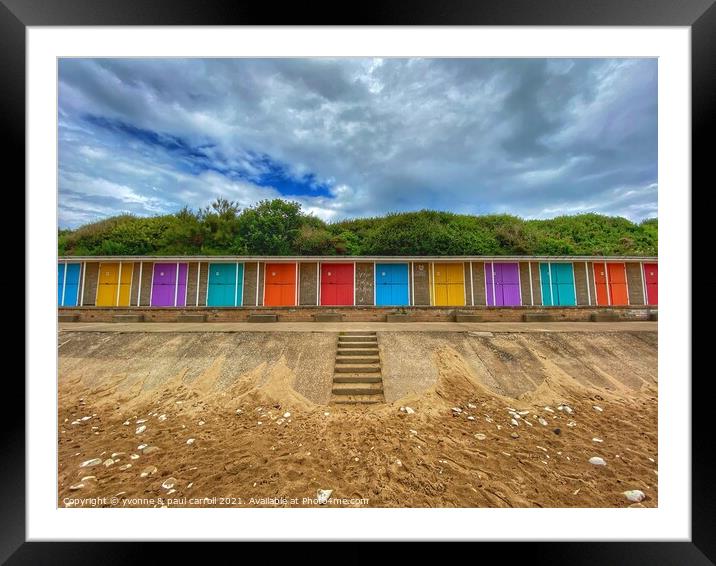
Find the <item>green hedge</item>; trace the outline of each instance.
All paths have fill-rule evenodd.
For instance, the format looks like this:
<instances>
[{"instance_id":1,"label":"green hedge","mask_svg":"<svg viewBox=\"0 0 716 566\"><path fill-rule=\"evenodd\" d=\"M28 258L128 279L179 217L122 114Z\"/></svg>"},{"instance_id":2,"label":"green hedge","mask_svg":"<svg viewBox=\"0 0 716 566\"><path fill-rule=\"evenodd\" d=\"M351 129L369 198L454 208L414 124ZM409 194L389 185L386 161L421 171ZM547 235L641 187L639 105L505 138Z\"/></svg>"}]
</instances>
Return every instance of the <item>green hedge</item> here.
<instances>
[{"instance_id":1,"label":"green hedge","mask_svg":"<svg viewBox=\"0 0 716 566\"><path fill-rule=\"evenodd\" d=\"M70 230L61 230L58 235L60 255L429 255L657 255L658 220L650 219L637 224L623 218L589 214L562 216L546 220L526 220L510 215L490 215L476 216L426 210L406 213L392 213L382 217L364 218L327 223L302 211L300 204L279 199L263 201L242 210L234 202L219 199L210 206L195 212L186 208L175 214L151 217L139 217L124 214Z\"/></svg>"}]
</instances>

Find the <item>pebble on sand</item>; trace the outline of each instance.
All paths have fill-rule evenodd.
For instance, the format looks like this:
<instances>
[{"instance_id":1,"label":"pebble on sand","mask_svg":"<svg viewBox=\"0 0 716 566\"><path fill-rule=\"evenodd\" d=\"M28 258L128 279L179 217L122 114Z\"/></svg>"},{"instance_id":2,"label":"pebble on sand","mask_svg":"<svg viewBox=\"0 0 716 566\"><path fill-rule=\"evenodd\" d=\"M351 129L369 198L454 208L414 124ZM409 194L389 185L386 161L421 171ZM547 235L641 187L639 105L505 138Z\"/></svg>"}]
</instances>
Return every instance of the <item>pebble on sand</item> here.
<instances>
[{"instance_id":1,"label":"pebble on sand","mask_svg":"<svg viewBox=\"0 0 716 566\"><path fill-rule=\"evenodd\" d=\"M512 420L510 421L513 426L519 426L519 424L517 420L513 418L514 419L510 419Z\"/></svg>"},{"instance_id":2,"label":"pebble on sand","mask_svg":"<svg viewBox=\"0 0 716 566\"><path fill-rule=\"evenodd\" d=\"M186 444L190 445L194 443L195 441L195 439L193 438L189 438L188 440L187 438Z\"/></svg>"},{"instance_id":3,"label":"pebble on sand","mask_svg":"<svg viewBox=\"0 0 716 566\"><path fill-rule=\"evenodd\" d=\"M140 434L146 430L146 425L142 425L136 428L135 434Z\"/></svg>"},{"instance_id":4,"label":"pebble on sand","mask_svg":"<svg viewBox=\"0 0 716 566\"><path fill-rule=\"evenodd\" d=\"M113 459L109 458L103 462L103 466L108 467L114 464L115 462Z\"/></svg>"},{"instance_id":5,"label":"pebble on sand","mask_svg":"<svg viewBox=\"0 0 716 566\"><path fill-rule=\"evenodd\" d=\"M640 490L628 490L623 492L623 495L630 501L635 503L639 503L645 499L645 493Z\"/></svg>"},{"instance_id":6,"label":"pebble on sand","mask_svg":"<svg viewBox=\"0 0 716 566\"><path fill-rule=\"evenodd\" d=\"M76 490L80 489L84 487L84 484L81 482L70 486L69 489L72 490Z\"/></svg>"},{"instance_id":7,"label":"pebble on sand","mask_svg":"<svg viewBox=\"0 0 716 566\"><path fill-rule=\"evenodd\" d=\"M119 470L126 470L132 467L132 465L130 462L119 467Z\"/></svg>"},{"instance_id":8,"label":"pebble on sand","mask_svg":"<svg viewBox=\"0 0 716 566\"><path fill-rule=\"evenodd\" d=\"M475 417L473 416L469 416L468 415L467 420L474 421L475 419Z\"/></svg>"},{"instance_id":9,"label":"pebble on sand","mask_svg":"<svg viewBox=\"0 0 716 566\"><path fill-rule=\"evenodd\" d=\"M594 407L593 405L593 408L594 410L599 412L603 412L603 409L600 407L595 405Z\"/></svg>"},{"instance_id":10,"label":"pebble on sand","mask_svg":"<svg viewBox=\"0 0 716 566\"><path fill-rule=\"evenodd\" d=\"M410 408L412 407L405 406L400 408L400 411L405 413L407 414L411 414L415 413L414 409Z\"/></svg>"},{"instance_id":11,"label":"pebble on sand","mask_svg":"<svg viewBox=\"0 0 716 566\"><path fill-rule=\"evenodd\" d=\"M137 454L131 454L130 457L130 459L135 460L139 458L140 456Z\"/></svg>"},{"instance_id":12,"label":"pebble on sand","mask_svg":"<svg viewBox=\"0 0 716 566\"><path fill-rule=\"evenodd\" d=\"M477 407L477 406L471 403L468 403L468 408L472 409L476 409Z\"/></svg>"},{"instance_id":13,"label":"pebble on sand","mask_svg":"<svg viewBox=\"0 0 716 566\"><path fill-rule=\"evenodd\" d=\"M159 451L160 449L159 447L155 446L146 446L142 451L143 455L148 455Z\"/></svg>"},{"instance_id":14,"label":"pebble on sand","mask_svg":"<svg viewBox=\"0 0 716 566\"><path fill-rule=\"evenodd\" d=\"M519 438L519 434L515 432L514 432L510 434L513 439L517 439Z\"/></svg>"},{"instance_id":15,"label":"pebble on sand","mask_svg":"<svg viewBox=\"0 0 716 566\"><path fill-rule=\"evenodd\" d=\"M176 479L172 477L168 477L161 485L163 488L168 490L173 488L176 484Z\"/></svg>"},{"instance_id":16,"label":"pebble on sand","mask_svg":"<svg viewBox=\"0 0 716 566\"><path fill-rule=\"evenodd\" d=\"M90 467L97 466L95 465L100 465L103 461L99 458L95 458L82 462L80 465L81 468Z\"/></svg>"},{"instance_id":17,"label":"pebble on sand","mask_svg":"<svg viewBox=\"0 0 716 566\"><path fill-rule=\"evenodd\" d=\"M606 462L600 457L595 456L591 458L590 457L589 462L590 464L598 466L606 466Z\"/></svg>"},{"instance_id":18,"label":"pebble on sand","mask_svg":"<svg viewBox=\"0 0 716 566\"><path fill-rule=\"evenodd\" d=\"M158 471L156 466L148 466L141 471L140 476L140 477L144 478L154 474Z\"/></svg>"},{"instance_id":19,"label":"pebble on sand","mask_svg":"<svg viewBox=\"0 0 716 566\"><path fill-rule=\"evenodd\" d=\"M548 423L544 418L540 417L539 416L538 421L542 426L547 426L548 424Z\"/></svg>"},{"instance_id":20,"label":"pebble on sand","mask_svg":"<svg viewBox=\"0 0 716 566\"><path fill-rule=\"evenodd\" d=\"M452 410L452 412L458 414L462 413L462 409L458 407L453 407Z\"/></svg>"},{"instance_id":21,"label":"pebble on sand","mask_svg":"<svg viewBox=\"0 0 716 566\"><path fill-rule=\"evenodd\" d=\"M475 432L474 437L479 440L484 440L486 439L486 435L481 433L476 433Z\"/></svg>"},{"instance_id":22,"label":"pebble on sand","mask_svg":"<svg viewBox=\"0 0 716 566\"><path fill-rule=\"evenodd\" d=\"M147 447L147 444L140 444L137 448L138 450L142 450Z\"/></svg>"},{"instance_id":23,"label":"pebble on sand","mask_svg":"<svg viewBox=\"0 0 716 566\"><path fill-rule=\"evenodd\" d=\"M291 417L291 413L289 412L285 412L283 415L284 418L288 418Z\"/></svg>"},{"instance_id":24,"label":"pebble on sand","mask_svg":"<svg viewBox=\"0 0 716 566\"><path fill-rule=\"evenodd\" d=\"M596 437L595 437L591 439L593 440L591 441L598 443L602 443L603 441L604 440Z\"/></svg>"},{"instance_id":25,"label":"pebble on sand","mask_svg":"<svg viewBox=\"0 0 716 566\"><path fill-rule=\"evenodd\" d=\"M317 498L319 505L323 505L327 503L333 491L334 490L328 490L320 489L318 490L317 491Z\"/></svg>"}]
</instances>

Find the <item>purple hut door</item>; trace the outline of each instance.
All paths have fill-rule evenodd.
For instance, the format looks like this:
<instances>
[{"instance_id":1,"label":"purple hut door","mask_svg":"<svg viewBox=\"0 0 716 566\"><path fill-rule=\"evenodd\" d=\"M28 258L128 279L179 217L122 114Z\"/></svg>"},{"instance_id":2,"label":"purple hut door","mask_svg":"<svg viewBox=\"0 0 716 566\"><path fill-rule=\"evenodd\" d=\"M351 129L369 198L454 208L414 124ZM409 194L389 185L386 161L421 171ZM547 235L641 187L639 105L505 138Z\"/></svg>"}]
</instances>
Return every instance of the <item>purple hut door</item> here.
<instances>
[{"instance_id":1,"label":"purple hut door","mask_svg":"<svg viewBox=\"0 0 716 566\"><path fill-rule=\"evenodd\" d=\"M176 296L176 306L186 306L187 283L188 267L188 263L180 263L179 267L178 288Z\"/></svg>"},{"instance_id":2,"label":"purple hut door","mask_svg":"<svg viewBox=\"0 0 716 566\"><path fill-rule=\"evenodd\" d=\"M517 263L486 263L486 288L487 304L490 306L518 306L521 304L519 279L519 268ZM493 286L493 276L494 278L494 289Z\"/></svg>"},{"instance_id":3,"label":"purple hut door","mask_svg":"<svg viewBox=\"0 0 716 566\"><path fill-rule=\"evenodd\" d=\"M501 280L501 263L485 263L486 288L487 306L502 306L502 296L501 289L498 284Z\"/></svg>"},{"instance_id":4,"label":"purple hut door","mask_svg":"<svg viewBox=\"0 0 716 566\"><path fill-rule=\"evenodd\" d=\"M186 291L188 264L184 263L179 264L179 269L178 288L177 285L177 263L154 263L151 306L175 306L175 297L176 299L176 306L185 306L186 302Z\"/></svg>"},{"instance_id":5,"label":"purple hut door","mask_svg":"<svg viewBox=\"0 0 716 566\"><path fill-rule=\"evenodd\" d=\"M502 305L507 306L521 306L521 295L519 273L519 267L518 263L506 263L501 265L501 279L500 283L502 300Z\"/></svg>"}]
</instances>

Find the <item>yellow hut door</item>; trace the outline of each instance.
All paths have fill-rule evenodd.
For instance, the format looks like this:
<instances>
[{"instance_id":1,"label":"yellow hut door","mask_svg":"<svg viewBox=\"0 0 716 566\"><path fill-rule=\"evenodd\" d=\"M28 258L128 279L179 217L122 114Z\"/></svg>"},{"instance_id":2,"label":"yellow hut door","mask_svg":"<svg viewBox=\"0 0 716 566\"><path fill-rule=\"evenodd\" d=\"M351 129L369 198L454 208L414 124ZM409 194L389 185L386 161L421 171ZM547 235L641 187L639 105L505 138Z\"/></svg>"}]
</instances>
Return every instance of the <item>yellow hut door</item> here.
<instances>
[{"instance_id":1,"label":"yellow hut door","mask_svg":"<svg viewBox=\"0 0 716 566\"><path fill-rule=\"evenodd\" d=\"M120 269L120 263L102 263L100 266L96 306L129 306L130 298L130 290L132 278L133 263L122 264ZM121 272L121 285L120 282L120 270Z\"/></svg>"},{"instance_id":2,"label":"yellow hut door","mask_svg":"<svg viewBox=\"0 0 716 566\"><path fill-rule=\"evenodd\" d=\"M434 263L434 304L437 306L449 306L448 297L448 264Z\"/></svg>"},{"instance_id":3,"label":"yellow hut door","mask_svg":"<svg viewBox=\"0 0 716 566\"><path fill-rule=\"evenodd\" d=\"M99 276L96 306L115 306L117 298L117 288L119 272L119 263L101 263L99 269Z\"/></svg>"},{"instance_id":4,"label":"yellow hut door","mask_svg":"<svg viewBox=\"0 0 716 566\"><path fill-rule=\"evenodd\" d=\"M134 264L132 263L125 263L121 265L121 278L118 299L118 306L130 306L130 295Z\"/></svg>"},{"instance_id":5,"label":"yellow hut door","mask_svg":"<svg viewBox=\"0 0 716 566\"><path fill-rule=\"evenodd\" d=\"M447 288L448 300L447 305L452 306L464 306L465 304L464 266L461 262L456 264L447 264L447 271L448 283Z\"/></svg>"}]
</instances>

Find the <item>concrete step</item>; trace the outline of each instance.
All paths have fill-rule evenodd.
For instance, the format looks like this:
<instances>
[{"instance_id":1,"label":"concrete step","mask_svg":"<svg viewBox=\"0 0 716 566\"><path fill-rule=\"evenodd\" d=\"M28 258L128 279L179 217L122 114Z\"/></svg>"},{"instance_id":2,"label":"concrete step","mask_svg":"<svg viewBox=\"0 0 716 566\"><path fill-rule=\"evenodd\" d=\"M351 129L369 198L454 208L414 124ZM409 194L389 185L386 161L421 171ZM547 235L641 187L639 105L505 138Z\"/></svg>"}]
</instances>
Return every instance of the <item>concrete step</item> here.
<instances>
[{"instance_id":1,"label":"concrete step","mask_svg":"<svg viewBox=\"0 0 716 566\"><path fill-rule=\"evenodd\" d=\"M112 316L112 322L119 323L123 323L144 322L144 314L116 314Z\"/></svg>"},{"instance_id":2,"label":"concrete step","mask_svg":"<svg viewBox=\"0 0 716 566\"><path fill-rule=\"evenodd\" d=\"M341 331L340 330L339 335L344 336L352 336L359 335L366 336L364 335L376 336L377 332L376 331L364 330L353 330L351 331Z\"/></svg>"},{"instance_id":3,"label":"concrete step","mask_svg":"<svg viewBox=\"0 0 716 566\"><path fill-rule=\"evenodd\" d=\"M366 383L354 383L346 384L340 383L338 384L334 384L332 390L333 395L341 396L358 395L383 395L383 389L382 384Z\"/></svg>"},{"instance_id":4,"label":"concrete step","mask_svg":"<svg viewBox=\"0 0 716 566\"><path fill-rule=\"evenodd\" d=\"M338 349L347 348L357 348L366 349L373 348L373 349L377 348L377 342L344 342L338 341Z\"/></svg>"},{"instance_id":5,"label":"concrete step","mask_svg":"<svg viewBox=\"0 0 716 566\"><path fill-rule=\"evenodd\" d=\"M524 313L523 316L523 322L552 322L556 321L556 317L552 314L546 313Z\"/></svg>"},{"instance_id":6,"label":"concrete step","mask_svg":"<svg viewBox=\"0 0 716 566\"><path fill-rule=\"evenodd\" d=\"M278 315L274 314L253 313L248 316L248 322L259 323L263 323L278 322Z\"/></svg>"},{"instance_id":7,"label":"concrete step","mask_svg":"<svg viewBox=\"0 0 716 566\"><path fill-rule=\"evenodd\" d=\"M333 375L333 383L378 383L382 382L382 376L378 374L343 374L339 373Z\"/></svg>"},{"instance_id":8,"label":"concrete step","mask_svg":"<svg viewBox=\"0 0 716 566\"><path fill-rule=\"evenodd\" d=\"M481 314L463 313L457 313L455 316L455 322L481 322L485 321L485 316Z\"/></svg>"},{"instance_id":9,"label":"concrete step","mask_svg":"<svg viewBox=\"0 0 716 566\"><path fill-rule=\"evenodd\" d=\"M334 372L339 373L381 373L381 368L379 364L336 364L334 368Z\"/></svg>"},{"instance_id":10,"label":"concrete step","mask_svg":"<svg viewBox=\"0 0 716 566\"><path fill-rule=\"evenodd\" d=\"M336 404L354 405L369 404L375 404L382 403L383 401L382 397L374 396L348 396L346 397L338 398L333 401Z\"/></svg>"},{"instance_id":11,"label":"concrete step","mask_svg":"<svg viewBox=\"0 0 716 566\"><path fill-rule=\"evenodd\" d=\"M360 342L377 343L377 336L339 336L338 343L355 343Z\"/></svg>"},{"instance_id":12,"label":"concrete step","mask_svg":"<svg viewBox=\"0 0 716 566\"><path fill-rule=\"evenodd\" d=\"M376 355L374 356L336 356L336 364L349 364L353 363L360 364L380 364L380 357Z\"/></svg>"},{"instance_id":13,"label":"concrete step","mask_svg":"<svg viewBox=\"0 0 716 566\"><path fill-rule=\"evenodd\" d=\"M58 322L77 322L79 319L79 314L58 314Z\"/></svg>"},{"instance_id":14,"label":"concrete step","mask_svg":"<svg viewBox=\"0 0 716 566\"><path fill-rule=\"evenodd\" d=\"M206 322L206 314L190 313L186 313L182 314L177 314L177 322L190 322L188 323L197 322Z\"/></svg>"},{"instance_id":15,"label":"concrete step","mask_svg":"<svg viewBox=\"0 0 716 566\"><path fill-rule=\"evenodd\" d=\"M343 357L355 355L364 356L379 355L379 350L376 348L372 348L368 347L364 348L345 348L339 347L337 351L337 357Z\"/></svg>"},{"instance_id":16,"label":"concrete step","mask_svg":"<svg viewBox=\"0 0 716 566\"><path fill-rule=\"evenodd\" d=\"M325 313L318 313L314 315L314 322L342 322L342 313L335 313L327 312Z\"/></svg>"}]
</instances>

